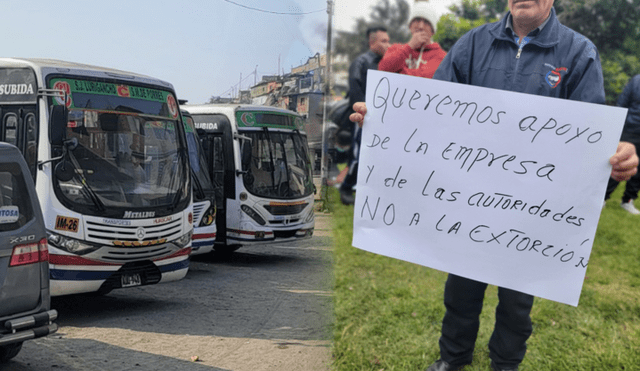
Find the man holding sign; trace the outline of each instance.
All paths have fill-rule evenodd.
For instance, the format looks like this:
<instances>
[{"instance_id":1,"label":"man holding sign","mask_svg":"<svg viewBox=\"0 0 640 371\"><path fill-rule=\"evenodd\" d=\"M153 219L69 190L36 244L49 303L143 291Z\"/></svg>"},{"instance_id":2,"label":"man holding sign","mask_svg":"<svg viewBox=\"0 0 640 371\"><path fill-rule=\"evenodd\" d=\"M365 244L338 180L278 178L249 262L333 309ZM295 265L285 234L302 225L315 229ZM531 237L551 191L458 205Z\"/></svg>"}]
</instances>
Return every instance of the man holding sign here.
<instances>
[{"instance_id":1,"label":"man holding sign","mask_svg":"<svg viewBox=\"0 0 640 371\"><path fill-rule=\"evenodd\" d=\"M465 35L453 46L434 75L434 79L509 91L600 104L605 102L602 72L597 50L591 41L559 23L553 8L553 0L508 0L509 11L501 21L476 28ZM450 273L445 288L444 300L446 311L442 326L442 334L439 342L441 358L429 367L426 371L442 371L457 370L471 363L479 325L479 318L487 284ZM516 290L499 287L499 302L496 312L496 324L489 343L492 370L517 370L526 353L526 342L532 332L530 314L533 303L533 296ZM612 166L611 177L617 180L626 180L636 173L638 161L634 146L627 142L619 142L616 152L608 161ZM365 103L357 103L351 116L352 121L361 123L366 113ZM421 143L419 148L427 151L426 143ZM498 111L495 125L501 116ZM413 96L408 104L412 104Z\"/></svg>"}]
</instances>

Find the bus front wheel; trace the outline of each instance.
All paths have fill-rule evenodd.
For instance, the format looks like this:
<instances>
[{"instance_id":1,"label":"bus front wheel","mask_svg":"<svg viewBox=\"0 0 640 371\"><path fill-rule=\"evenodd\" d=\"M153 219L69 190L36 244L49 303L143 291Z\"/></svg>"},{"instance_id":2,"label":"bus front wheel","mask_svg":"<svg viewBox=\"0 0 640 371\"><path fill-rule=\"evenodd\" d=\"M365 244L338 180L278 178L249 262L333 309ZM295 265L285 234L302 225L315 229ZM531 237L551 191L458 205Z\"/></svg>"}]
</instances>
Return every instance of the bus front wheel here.
<instances>
[{"instance_id":1,"label":"bus front wheel","mask_svg":"<svg viewBox=\"0 0 640 371\"><path fill-rule=\"evenodd\" d=\"M20 343L15 343L6 345L4 346L0 346L0 363L5 363L16 356L20 351L22 348L22 342L18 342Z\"/></svg>"}]
</instances>

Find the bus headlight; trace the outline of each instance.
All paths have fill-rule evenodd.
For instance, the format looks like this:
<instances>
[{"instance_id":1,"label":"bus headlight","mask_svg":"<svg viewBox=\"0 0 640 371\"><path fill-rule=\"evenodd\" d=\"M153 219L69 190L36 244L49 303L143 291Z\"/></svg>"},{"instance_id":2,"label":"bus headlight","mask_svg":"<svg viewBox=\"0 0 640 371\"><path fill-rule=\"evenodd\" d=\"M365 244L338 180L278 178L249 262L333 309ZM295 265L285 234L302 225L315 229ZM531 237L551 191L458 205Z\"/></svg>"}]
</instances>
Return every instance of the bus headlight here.
<instances>
[{"instance_id":1,"label":"bus headlight","mask_svg":"<svg viewBox=\"0 0 640 371\"><path fill-rule=\"evenodd\" d=\"M49 245L53 246L60 249L74 254L81 255L87 254L97 250L101 248L101 245L93 244L80 240L72 238L51 232L47 232L48 236L48 241Z\"/></svg>"},{"instance_id":2,"label":"bus headlight","mask_svg":"<svg viewBox=\"0 0 640 371\"><path fill-rule=\"evenodd\" d=\"M203 215L199 224L200 227L208 226L214 223L215 221L216 211L216 207L214 206L210 206Z\"/></svg>"},{"instance_id":3,"label":"bus headlight","mask_svg":"<svg viewBox=\"0 0 640 371\"><path fill-rule=\"evenodd\" d=\"M189 232L184 235L173 241L174 244L180 248L184 248L188 246L192 239L193 231L194 230L190 230Z\"/></svg>"},{"instance_id":4,"label":"bus headlight","mask_svg":"<svg viewBox=\"0 0 640 371\"><path fill-rule=\"evenodd\" d=\"M313 221L315 216L313 209L311 209L311 210L305 219L304 223L309 223Z\"/></svg>"},{"instance_id":5,"label":"bus headlight","mask_svg":"<svg viewBox=\"0 0 640 371\"><path fill-rule=\"evenodd\" d=\"M262 226L266 224L266 221L254 210L248 206L246 205L241 205L241 209L249 216L260 225Z\"/></svg>"}]
</instances>

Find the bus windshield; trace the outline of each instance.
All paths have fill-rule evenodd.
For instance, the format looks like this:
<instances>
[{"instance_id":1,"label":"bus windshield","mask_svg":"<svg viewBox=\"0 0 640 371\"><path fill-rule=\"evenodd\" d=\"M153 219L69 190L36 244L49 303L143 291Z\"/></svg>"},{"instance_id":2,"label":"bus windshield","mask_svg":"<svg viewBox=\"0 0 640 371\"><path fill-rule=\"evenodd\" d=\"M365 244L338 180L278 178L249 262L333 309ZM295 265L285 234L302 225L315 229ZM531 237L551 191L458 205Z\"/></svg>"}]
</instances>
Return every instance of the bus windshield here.
<instances>
[{"instance_id":1,"label":"bus windshield","mask_svg":"<svg viewBox=\"0 0 640 371\"><path fill-rule=\"evenodd\" d=\"M69 108L69 119L67 127L67 139L73 142L64 161L59 164L69 176L54 177L56 186L65 202L75 209L82 208L104 211L119 207L130 209L134 208L165 207L170 209L183 202L188 202L189 168L186 149L179 128L179 116L173 95L163 90L105 83L93 83L82 80L59 80L50 82L53 88L65 90L70 93L66 103L56 97L53 104L66 104Z\"/></svg>"},{"instance_id":2,"label":"bus windshield","mask_svg":"<svg viewBox=\"0 0 640 371\"><path fill-rule=\"evenodd\" d=\"M243 171L245 171L243 178L244 184L248 191L256 196L287 199L307 196L313 193L313 176L309 158L306 138L298 131L282 131L264 127L259 131L242 131L241 134L251 139L243 141L242 153Z\"/></svg>"}]
</instances>

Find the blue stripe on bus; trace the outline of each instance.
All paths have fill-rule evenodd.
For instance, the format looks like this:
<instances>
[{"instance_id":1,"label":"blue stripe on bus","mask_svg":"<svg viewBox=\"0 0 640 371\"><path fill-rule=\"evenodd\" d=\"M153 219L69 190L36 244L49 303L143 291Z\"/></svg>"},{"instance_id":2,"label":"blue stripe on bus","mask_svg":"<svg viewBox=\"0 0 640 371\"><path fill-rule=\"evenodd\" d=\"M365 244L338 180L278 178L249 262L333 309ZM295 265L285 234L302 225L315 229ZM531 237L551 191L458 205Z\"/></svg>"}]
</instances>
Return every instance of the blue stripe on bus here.
<instances>
[{"instance_id":1,"label":"blue stripe on bus","mask_svg":"<svg viewBox=\"0 0 640 371\"><path fill-rule=\"evenodd\" d=\"M184 259L184 260L174 263L158 267L162 273L165 273L179 270L183 269L187 269L189 266L190 259Z\"/></svg>"},{"instance_id":2,"label":"blue stripe on bus","mask_svg":"<svg viewBox=\"0 0 640 371\"><path fill-rule=\"evenodd\" d=\"M50 278L53 280L76 281L95 280L106 280L113 274L117 271L84 271L74 270L54 269L50 269ZM174 263L158 267L161 273L165 273L189 268L189 259L184 259L184 260Z\"/></svg>"}]
</instances>

